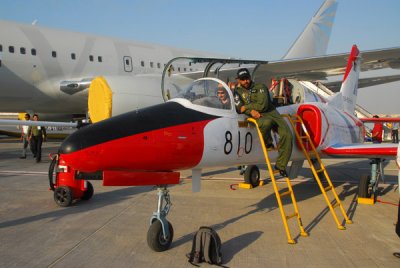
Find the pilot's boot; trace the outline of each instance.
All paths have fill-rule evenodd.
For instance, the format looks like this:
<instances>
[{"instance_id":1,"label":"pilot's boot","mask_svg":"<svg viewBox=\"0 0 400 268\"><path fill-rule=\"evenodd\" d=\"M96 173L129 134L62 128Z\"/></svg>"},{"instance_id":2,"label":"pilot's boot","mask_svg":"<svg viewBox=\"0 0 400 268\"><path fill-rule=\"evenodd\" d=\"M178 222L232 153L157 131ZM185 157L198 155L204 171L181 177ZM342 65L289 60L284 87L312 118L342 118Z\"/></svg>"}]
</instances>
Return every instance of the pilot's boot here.
<instances>
[{"instance_id":1,"label":"pilot's boot","mask_svg":"<svg viewBox=\"0 0 400 268\"><path fill-rule=\"evenodd\" d=\"M286 171L286 168L282 169L278 168L276 164L275 163L274 168L275 170L279 170L280 175L283 177L288 177L288 175Z\"/></svg>"}]
</instances>

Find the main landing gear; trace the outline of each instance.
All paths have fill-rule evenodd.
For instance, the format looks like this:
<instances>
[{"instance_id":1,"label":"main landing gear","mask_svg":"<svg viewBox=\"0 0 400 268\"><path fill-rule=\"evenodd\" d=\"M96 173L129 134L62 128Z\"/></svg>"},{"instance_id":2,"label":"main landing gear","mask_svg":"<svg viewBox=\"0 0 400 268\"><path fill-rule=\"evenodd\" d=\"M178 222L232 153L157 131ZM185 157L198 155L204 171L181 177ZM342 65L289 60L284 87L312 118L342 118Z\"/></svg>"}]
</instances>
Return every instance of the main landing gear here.
<instances>
[{"instance_id":1,"label":"main landing gear","mask_svg":"<svg viewBox=\"0 0 400 268\"><path fill-rule=\"evenodd\" d=\"M147 233L147 242L149 247L153 250L159 252L167 250L171 245L173 237L173 228L171 223L165 219L169 212L171 205L169 191L166 186L158 186L158 204L157 211L153 213L153 214L150 220L150 227Z\"/></svg>"},{"instance_id":2,"label":"main landing gear","mask_svg":"<svg viewBox=\"0 0 400 268\"><path fill-rule=\"evenodd\" d=\"M255 165L250 165L248 166L247 166L244 172L244 182L251 185L252 187L256 187L260 185L260 173L259 168Z\"/></svg>"},{"instance_id":3,"label":"main landing gear","mask_svg":"<svg viewBox=\"0 0 400 268\"><path fill-rule=\"evenodd\" d=\"M360 179L358 196L361 198L370 198L376 194L378 190L378 184L381 179L384 183L384 175L383 162L386 160L378 158L373 158L375 159L371 159L370 166L371 164L371 173L370 175L366 174L363 174Z\"/></svg>"}]
</instances>

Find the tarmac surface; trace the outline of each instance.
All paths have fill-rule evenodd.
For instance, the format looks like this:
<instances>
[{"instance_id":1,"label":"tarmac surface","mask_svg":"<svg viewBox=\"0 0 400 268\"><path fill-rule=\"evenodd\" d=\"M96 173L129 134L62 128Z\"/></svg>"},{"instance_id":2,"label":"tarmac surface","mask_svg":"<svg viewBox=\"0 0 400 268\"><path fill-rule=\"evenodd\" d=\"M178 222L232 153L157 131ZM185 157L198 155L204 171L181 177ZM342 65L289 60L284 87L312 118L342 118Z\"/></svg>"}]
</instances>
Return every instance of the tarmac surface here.
<instances>
[{"instance_id":1,"label":"tarmac surface","mask_svg":"<svg viewBox=\"0 0 400 268\"><path fill-rule=\"evenodd\" d=\"M0 267L192 267L185 256L191 249L194 232L201 226L211 226L218 232L222 241L223 265L230 267L400 267L400 259L393 256L393 252L400 252L400 240L395 231L399 198L397 182L397 170L393 161L387 161L385 168L385 184L381 184L379 202L373 205L357 204L358 179L361 174L369 172L369 160L343 160L331 159L324 161L341 201L353 224L345 224L346 230L339 231L318 187L311 178L311 172L306 167L301 170L300 176L292 182L304 226L310 237L301 237L295 220L288 220L292 235L298 244L289 245L271 183L250 190L237 188L236 184L243 181L236 168L212 169L203 171L202 189L201 193L191 193L190 171L185 171L181 173L182 183L170 188L172 207L168 217L174 228L174 238L170 249L164 252L153 252L147 245L146 236L149 225L149 220L157 205L157 191L152 187L102 187L100 181L92 181L96 192L90 201L79 201L66 208L57 207L53 199L53 193L49 189L47 173L50 161L46 156L50 152L56 152L60 141L45 142L42 163L36 163L30 153L27 159L19 159L21 144L16 138L0 138ZM289 215L293 206L285 204L285 209ZM265 167L261 166L262 177L266 177ZM339 220L344 219L340 212L336 209ZM210 267L207 263L201 267ZM285 184L279 183L283 189Z\"/></svg>"}]
</instances>

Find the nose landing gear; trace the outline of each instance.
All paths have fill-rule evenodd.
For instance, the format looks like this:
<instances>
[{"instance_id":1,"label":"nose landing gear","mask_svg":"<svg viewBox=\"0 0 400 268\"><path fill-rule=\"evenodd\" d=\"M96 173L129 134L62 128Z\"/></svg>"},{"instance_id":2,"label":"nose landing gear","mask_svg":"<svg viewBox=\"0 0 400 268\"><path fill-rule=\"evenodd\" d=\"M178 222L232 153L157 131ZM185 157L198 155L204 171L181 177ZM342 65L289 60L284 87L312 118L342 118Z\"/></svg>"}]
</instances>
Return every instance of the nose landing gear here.
<instances>
[{"instance_id":1,"label":"nose landing gear","mask_svg":"<svg viewBox=\"0 0 400 268\"><path fill-rule=\"evenodd\" d=\"M169 191L166 186L160 186L158 189L158 204L157 211L153 213L153 214L150 220L150 227L147 233L147 242L149 247L154 251L159 252L167 250L171 245L173 237L173 228L171 222L167 221L166 217L169 212L171 205Z\"/></svg>"}]
</instances>

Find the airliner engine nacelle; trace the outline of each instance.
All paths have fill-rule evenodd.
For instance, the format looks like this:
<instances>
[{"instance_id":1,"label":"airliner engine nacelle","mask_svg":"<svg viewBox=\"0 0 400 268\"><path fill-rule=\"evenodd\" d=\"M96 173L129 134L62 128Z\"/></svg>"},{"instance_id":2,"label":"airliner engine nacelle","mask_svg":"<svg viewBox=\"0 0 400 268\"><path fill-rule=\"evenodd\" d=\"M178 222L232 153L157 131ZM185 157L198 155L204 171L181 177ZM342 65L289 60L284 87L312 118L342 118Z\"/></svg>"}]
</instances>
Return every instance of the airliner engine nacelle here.
<instances>
[{"instance_id":1,"label":"airliner engine nacelle","mask_svg":"<svg viewBox=\"0 0 400 268\"><path fill-rule=\"evenodd\" d=\"M179 94L184 86L191 83L192 79L179 76L174 79L174 83L165 83L166 96L163 96L162 91L160 87L162 78L160 74L142 74L134 76L112 76L96 77L91 83L89 88L88 107L90 117L93 123L121 114L142 108L162 103L170 98L170 94Z\"/></svg>"},{"instance_id":2,"label":"airliner engine nacelle","mask_svg":"<svg viewBox=\"0 0 400 268\"><path fill-rule=\"evenodd\" d=\"M88 105L89 114L92 122L96 122L130 111L164 102L160 89L161 79L161 75L151 75L123 76L112 76L96 77L91 83L89 88Z\"/></svg>"}]
</instances>

